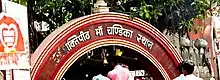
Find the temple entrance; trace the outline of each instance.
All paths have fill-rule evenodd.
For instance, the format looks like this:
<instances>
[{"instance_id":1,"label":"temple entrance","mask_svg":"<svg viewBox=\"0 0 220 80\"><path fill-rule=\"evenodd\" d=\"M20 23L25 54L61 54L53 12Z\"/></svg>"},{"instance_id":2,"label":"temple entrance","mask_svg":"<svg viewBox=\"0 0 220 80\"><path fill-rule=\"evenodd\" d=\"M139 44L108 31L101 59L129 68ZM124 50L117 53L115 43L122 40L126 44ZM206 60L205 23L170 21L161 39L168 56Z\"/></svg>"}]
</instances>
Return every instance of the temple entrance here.
<instances>
[{"instance_id":1,"label":"temple entrance","mask_svg":"<svg viewBox=\"0 0 220 80\"><path fill-rule=\"evenodd\" d=\"M75 63L74 62L65 73L62 79L67 80L75 79L76 80L92 80L93 77L98 75L100 74L104 76L107 76L108 72L109 72L114 69L115 65L121 63L126 64L129 68L130 73L130 77L129 80L158 80L164 77L157 71L155 66L145 57L139 53L134 50L125 47L119 46L103 46L105 47L100 47L93 50L80 57ZM155 70L154 72L152 69L153 68L148 66L153 66ZM122 53L121 54L121 55L118 54Z\"/></svg>"},{"instance_id":2,"label":"temple entrance","mask_svg":"<svg viewBox=\"0 0 220 80\"><path fill-rule=\"evenodd\" d=\"M141 76L148 76L153 77L153 80L171 80L175 77L179 75L177 67L178 63L182 61L182 59L180 55L168 39L154 27L148 23L140 19L136 18L131 19L128 15L117 13L110 12L106 13L99 13L86 16L75 19L71 21L60 27L48 36L41 44L32 55L31 59L31 63L32 67L31 74L32 80L59 80L63 78L72 78L72 76L76 75L80 76L73 80L82 80L85 78L91 79L93 75L101 74L106 75L109 70L113 69L113 64L120 62L124 63L128 65L131 71L139 71L144 70L145 73L147 73ZM123 55L117 54L113 54L119 50L123 52ZM92 53L98 56L92 56L91 57ZM105 71L99 71L103 69ZM150 75L146 75L148 73Z\"/></svg>"}]
</instances>

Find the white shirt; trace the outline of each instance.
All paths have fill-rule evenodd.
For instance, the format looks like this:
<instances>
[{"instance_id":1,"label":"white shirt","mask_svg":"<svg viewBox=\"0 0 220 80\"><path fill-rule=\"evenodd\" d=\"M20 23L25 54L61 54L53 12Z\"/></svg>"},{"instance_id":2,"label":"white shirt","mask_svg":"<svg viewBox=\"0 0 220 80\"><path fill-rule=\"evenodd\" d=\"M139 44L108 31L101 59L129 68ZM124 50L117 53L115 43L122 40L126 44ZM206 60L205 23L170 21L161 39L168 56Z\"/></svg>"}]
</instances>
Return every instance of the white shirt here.
<instances>
[{"instance_id":1,"label":"white shirt","mask_svg":"<svg viewBox=\"0 0 220 80\"><path fill-rule=\"evenodd\" d=\"M211 80L216 80L213 78L213 77L209 79Z\"/></svg>"},{"instance_id":2,"label":"white shirt","mask_svg":"<svg viewBox=\"0 0 220 80\"><path fill-rule=\"evenodd\" d=\"M172 80L204 80L202 78L196 77L196 76L192 74L184 76L182 73L181 75L177 77L174 79Z\"/></svg>"},{"instance_id":3,"label":"white shirt","mask_svg":"<svg viewBox=\"0 0 220 80\"><path fill-rule=\"evenodd\" d=\"M181 74L181 75L173 79L174 80L184 80L184 74Z\"/></svg>"},{"instance_id":4,"label":"white shirt","mask_svg":"<svg viewBox=\"0 0 220 80\"><path fill-rule=\"evenodd\" d=\"M109 78L104 76L100 74L98 75L93 77L92 80L111 80Z\"/></svg>"},{"instance_id":5,"label":"white shirt","mask_svg":"<svg viewBox=\"0 0 220 80\"><path fill-rule=\"evenodd\" d=\"M184 78L184 80L202 80L204 79L194 76L196 75L191 74L190 75L186 75Z\"/></svg>"}]
</instances>

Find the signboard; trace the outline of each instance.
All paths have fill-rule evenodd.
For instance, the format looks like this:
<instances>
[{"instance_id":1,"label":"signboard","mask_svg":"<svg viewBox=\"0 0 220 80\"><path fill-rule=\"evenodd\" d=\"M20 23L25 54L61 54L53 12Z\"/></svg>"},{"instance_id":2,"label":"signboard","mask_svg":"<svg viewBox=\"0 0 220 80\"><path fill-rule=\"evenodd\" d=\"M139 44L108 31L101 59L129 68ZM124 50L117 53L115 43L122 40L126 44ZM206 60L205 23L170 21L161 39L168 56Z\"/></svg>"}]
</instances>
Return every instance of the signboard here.
<instances>
[{"instance_id":1,"label":"signboard","mask_svg":"<svg viewBox=\"0 0 220 80\"><path fill-rule=\"evenodd\" d=\"M212 19L209 21L207 21L207 23L209 22L210 25L207 26L207 30L209 27L211 31L209 35L211 35L209 36L213 38L211 38L208 40L207 40L210 45L209 44L211 51L211 58L217 57L216 58L217 61L219 57L218 57L220 53L220 43L219 45L220 37L220 27L219 20L220 22L220 17L216 15L214 15L210 18ZM219 64L214 60L216 59L210 59L211 61L211 67L213 67L212 71L214 72L214 76L217 76L218 72L217 73L218 66L217 68L215 63ZM212 10L215 11L217 10ZM216 37L213 37L214 36Z\"/></svg>"},{"instance_id":2,"label":"signboard","mask_svg":"<svg viewBox=\"0 0 220 80\"><path fill-rule=\"evenodd\" d=\"M214 27L216 31L215 33L217 38L220 38L220 22L219 24L220 20L220 17L215 17L214 19L215 25L214 26L216 27Z\"/></svg>"},{"instance_id":3,"label":"signboard","mask_svg":"<svg viewBox=\"0 0 220 80\"><path fill-rule=\"evenodd\" d=\"M214 43L215 51L216 55L219 55L220 53L220 39L214 39Z\"/></svg>"},{"instance_id":4,"label":"signboard","mask_svg":"<svg viewBox=\"0 0 220 80\"><path fill-rule=\"evenodd\" d=\"M68 52L72 50L74 48L81 43L93 38L96 37L109 36L107 35L113 36L117 36L126 38L131 39L132 39L138 43L142 44L144 46L150 50L152 49L154 43L144 35L140 33L134 33L135 31L135 29L129 29L129 27L125 25L118 24L112 23L107 23L103 24L95 25L92 27L96 28L92 31L87 30L85 31L81 31L77 34L79 35L73 35L69 38L68 38L66 43L64 44L63 49L64 52ZM96 34L93 36L91 36L91 34ZM90 30L92 30L91 28ZM95 33L92 33L93 32Z\"/></svg>"},{"instance_id":5,"label":"signboard","mask_svg":"<svg viewBox=\"0 0 220 80\"><path fill-rule=\"evenodd\" d=\"M19 69L28 69L30 68L29 57L29 48L28 33L27 14L27 8L18 4L8 1L4 1L4 8L6 8L2 11L6 11L0 14L0 70Z\"/></svg>"},{"instance_id":6,"label":"signboard","mask_svg":"<svg viewBox=\"0 0 220 80\"><path fill-rule=\"evenodd\" d=\"M215 49L216 55L219 55L220 53L220 25L219 20L220 22L220 17L214 17L214 19L213 19L215 24L214 25L215 30L216 38L214 42L215 42Z\"/></svg>"},{"instance_id":7,"label":"signboard","mask_svg":"<svg viewBox=\"0 0 220 80\"><path fill-rule=\"evenodd\" d=\"M145 71L143 70L136 70L134 71L129 71L129 80L134 80L135 79L136 80L135 77L140 77L145 76Z\"/></svg>"},{"instance_id":8,"label":"signboard","mask_svg":"<svg viewBox=\"0 0 220 80\"><path fill-rule=\"evenodd\" d=\"M28 70L13 70L14 79L17 80L31 80L30 75L30 71Z\"/></svg>"}]
</instances>

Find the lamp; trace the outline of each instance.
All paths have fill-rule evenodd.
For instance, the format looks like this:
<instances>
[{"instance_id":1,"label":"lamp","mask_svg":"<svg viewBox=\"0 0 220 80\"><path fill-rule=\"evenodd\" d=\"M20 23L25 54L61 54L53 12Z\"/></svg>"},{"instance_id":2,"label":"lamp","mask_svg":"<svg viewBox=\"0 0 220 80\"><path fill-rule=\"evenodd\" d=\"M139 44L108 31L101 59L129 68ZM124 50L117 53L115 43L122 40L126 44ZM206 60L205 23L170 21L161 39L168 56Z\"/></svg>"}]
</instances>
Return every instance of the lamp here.
<instances>
[{"instance_id":1,"label":"lamp","mask_svg":"<svg viewBox=\"0 0 220 80\"><path fill-rule=\"evenodd\" d=\"M120 51L120 49L116 49L116 51L115 55L117 56L121 56L123 53L124 52Z\"/></svg>"},{"instance_id":2,"label":"lamp","mask_svg":"<svg viewBox=\"0 0 220 80\"><path fill-rule=\"evenodd\" d=\"M183 47L190 46L190 40L187 38L181 38L180 45L181 46L185 46Z\"/></svg>"},{"instance_id":3,"label":"lamp","mask_svg":"<svg viewBox=\"0 0 220 80\"><path fill-rule=\"evenodd\" d=\"M103 64L108 64L107 58L108 54L106 49L103 49L102 52Z\"/></svg>"},{"instance_id":4,"label":"lamp","mask_svg":"<svg viewBox=\"0 0 220 80\"><path fill-rule=\"evenodd\" d=\"M202 39L198 39L194 42L196 43L194 44L196 48L205 48L208 44L206 40Z\"/></svg>"},{"instance_id":5,"label":"lamp","mask_svg":"<svg viewBox=\"0 0 220 80\"><path fill-rule=\"evenodd\" d=\"M204 55L200 53L202 52L200 51L202 48L205 53L206 47L208 44L206 40L202 39L197 39L194 44L195 46L198 50L199 60L201 60L201 55Z\"/></svg>"},{"instance_id":6,"label":"lamp","mask_svg":"<svg viewBox=\"0 0 220 80\"><path fill-rule=\"evenodd\" d=\"M199 72L198 76L199 75L200 75L199 65L200 66L199 64L201 63L201 51L199 50L204 49L204 53L206 49L206 47L208 44L206 40L199 38L198 40L197 38L194 44L194 45L198 50L198 56L195 58L200 58L196 60L197 64L197 68ZM203 53L202 55L204 55ZM199 62L199 60L200 60L200 61Z\"/></svg>"},{"instance_id":7,"label":"lamp","mask_svg":"<svg viewBox=\"0 0 220 80\"><path fill-rule=\"evenodd\" d=\"M180 44L181 48L180 46L181 52L181 56L182 56L184 60L189 59L190 43L192 42L187 38L183 37L180 39ZM184 53L185 51L185 47L187 50L188 54Z\"/></svg>"}]
</instances>

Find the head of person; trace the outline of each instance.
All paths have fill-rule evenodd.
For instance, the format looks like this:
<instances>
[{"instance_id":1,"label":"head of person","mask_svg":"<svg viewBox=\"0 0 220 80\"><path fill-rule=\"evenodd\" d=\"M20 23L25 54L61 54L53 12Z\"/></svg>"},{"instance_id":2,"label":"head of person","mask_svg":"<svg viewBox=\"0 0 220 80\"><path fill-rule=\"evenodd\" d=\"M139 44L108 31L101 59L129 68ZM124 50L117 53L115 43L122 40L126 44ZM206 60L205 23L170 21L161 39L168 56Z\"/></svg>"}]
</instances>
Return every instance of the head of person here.
<instances>
[{"instance_id":1,"label":"head of person","mask_svg":"<svg viewBox=\"0 0 220 80\"><path fill-rule=\"evenodd\" d=\"M194 68L195 64L191 61L185 61L185 62L182 66L182 71L184 75L189 75L193 73L194 72Z\"/></svg>"},{"instance_id":2,"label":"head of person","mask_svg":"<svg viewBox=\"0 0 220 80\"><path fill-rule=\"evenodd\" d=\"M185 62L186 61L181 61L183 62L179 63L178 68L180 74L183 74L182 69L183 69L183 65Z\"/></svg>"}]
</instances>

